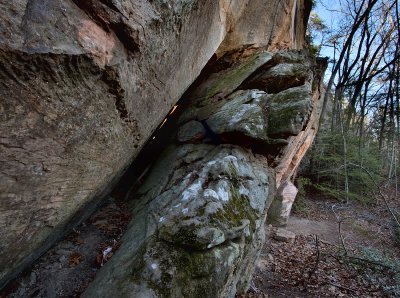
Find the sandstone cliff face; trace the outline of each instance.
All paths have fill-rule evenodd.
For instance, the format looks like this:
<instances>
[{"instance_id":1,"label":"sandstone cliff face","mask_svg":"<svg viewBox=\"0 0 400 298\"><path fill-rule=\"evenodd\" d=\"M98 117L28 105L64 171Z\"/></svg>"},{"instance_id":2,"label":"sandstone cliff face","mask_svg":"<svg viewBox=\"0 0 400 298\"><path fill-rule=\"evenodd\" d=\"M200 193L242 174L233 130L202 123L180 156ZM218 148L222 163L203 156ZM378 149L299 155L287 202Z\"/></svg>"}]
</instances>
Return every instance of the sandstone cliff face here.
<instances>
[{"instance_id":1,"label":"sandstone cliff face","mask_svg":"<svg viewBox=\"0 0 400 298\"><path fill-rule=\"evenodd\" d=\"M187 96L188 105L180 116L174 141L160 156L139 191L131 197L133 219L122 241L122 245L113 258L99 273L83 297L108 297L116 293L123 297L234 297L237 292L243 293L247 290L255 262L264 242L264 225L268 209L283 178L292 168L302 150L296 147L288 150L293 139L302 138L321 106L319 86L322 66L303 53L292 51L279 52L274 54L258 49L250 49L226 54L217 60L210 76Z\"/></svg>"},{"instance_id":2,"label":"sandstone cliff face","mask_svg":"<svg viewBox=\"0 0 400 298\"><path fill-rule=\"evenodd\" d=\"M214 54L220 58L227 49L233 51L249 45L271 49L300 48L303 42L304 24L309 7L301 0L209 1L132 1L98 0L83 1L39 0L17 0L13 1L0 1L0 73L1 149L0 178L0 251L0 287L43 252L69 228L83 218L110 188L137 154L156 127ZM285 129L298 131L297 123ZM298 109L306 109L305 105L299 104ZM256 115L261 116L260 111L252 110ZM298 138L294 143L302 145Z\"/></svg>"}]
</instances>

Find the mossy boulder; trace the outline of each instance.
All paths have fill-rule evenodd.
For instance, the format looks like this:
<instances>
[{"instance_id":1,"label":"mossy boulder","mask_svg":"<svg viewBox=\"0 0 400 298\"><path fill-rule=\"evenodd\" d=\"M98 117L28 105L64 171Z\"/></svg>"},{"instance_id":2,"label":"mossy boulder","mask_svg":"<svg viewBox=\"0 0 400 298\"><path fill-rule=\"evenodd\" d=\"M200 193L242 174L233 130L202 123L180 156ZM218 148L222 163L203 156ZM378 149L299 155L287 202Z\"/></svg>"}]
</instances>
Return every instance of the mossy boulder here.
<instances>
[{"instance_id":1,"label":"mossy boulder","mask_svg":"<svg viewBox=\"0 0 400 298\"><path fill-rule=\"evenodd\" d=\"M239 134L253 139L267 141L267 117L266 112L261 105L267 101L267 96L264 92L257 90L247 90L245 91L238 91L229 96L227 103L221 107L218 111L210 116L206 121L212 131L217 134Z\"/></svg>"},{"instance_id":2,"label":"mossy boulder","mask_svg":"<svg viewBox=\"0 0 400 298\"><path fill-rule=\"evenodd\" d=\"M273 182L274 178L273 171L269 170L266 158L254 156L251 151L232 145L185 144L168 148L154 167L146 182L139 191L137 204L133 206L134 219L122 241L122 245L115 257L101 271L94 282L85 293L85 297L107 297L115 293L124 296L139 297L145 293L150 297L234 297L237 285L245 289L252 272L253 265L262 245L264 221L274 187ZM119 280L114 283L109 283L110 278ZM102 285L107 284L106 290Z\"/></svg>"},{"instance_id":3,"label":"mossy boulder","mask_svg":"<svg viewBox=\"0 0 400 298\"><path fill-rule=\"evenodd\" d=\"M265 91L268 93L273 94L278 93L291 88L300 86L312 79L313 72L310 68L310 62L307 58L300 61L286 60L290 57L283 58L276 55L273 60L283 59L285 62L277 64L266 69L262 68L249 77L241 86L240 88L247 89L257 89Z\"/></svg>"},{"instance_id":4,"label":"mossy boulder","mask_svg":"<svg viewBox=\"0 0 400 298\"><path fill-rule=\"evenodd\" d=\"M308 122L313 107L313 103L311 87L308 83L302 86L292 88L270 96L268 100L268 135L271 137L286 137L292 135L298 135Z\"/></svg>"},{"instance_id":5,"label":"mossy boulder","mask_svg":"<svg viewBox=\"0 0 400 298\"><path fill-rule=\"evenodd\" d=\"M242 58L225 69L211 74L209 78L200 84L193 92L188 95L191 99L191 104L185 111L180 118L179 122L182 124L191 120L202 120L206 119L211 115L218 111L229 99L228 97L236 90L237 90L242 83L258 69L267 63L272 59L273 54L262 50L261 52Z\"/></svg>"}]
</instances>

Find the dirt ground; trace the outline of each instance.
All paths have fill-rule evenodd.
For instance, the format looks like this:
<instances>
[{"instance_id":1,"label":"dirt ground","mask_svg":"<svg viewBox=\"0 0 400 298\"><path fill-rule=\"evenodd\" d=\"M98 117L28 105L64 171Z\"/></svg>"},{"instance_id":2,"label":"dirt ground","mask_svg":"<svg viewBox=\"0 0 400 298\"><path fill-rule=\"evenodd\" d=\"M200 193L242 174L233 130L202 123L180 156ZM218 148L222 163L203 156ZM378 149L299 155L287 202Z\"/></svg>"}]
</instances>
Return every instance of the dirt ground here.
<instances>
[{"instance_id":1,"label":"dirt ground","mask_svg":"<svg viewBox=\"0 0 400 298\"><path fill-rule=\"evenodd\" d=\"M0 294L0 298L7 297L44 297L48 298L57 297L79 297L87 286L94 278L96 273L99 269L108 259L112 257L113 252L118 248L119 241L129 222L131 217L126 207L110 198L100 210L94 213L92 216L35 262L32 267L26 270L15 280L10 283Z\"/></svg>"},{"instance_id":2,"label":"dirt ground","mask_svg":"<svg viewBox=\"0 0 400 298\"><path fill-rule=\"evenodd\" d=\"M323 200L309 200L304 200L301 212L294 212L285 229L294 232L296 236L294 243L287 243L274 240L272 227L267 227L268 237L254 275L251 290L241 298L262 297L400 297L400 241L395 239L392 218L381 202L374 206L365 206L353 203L349 205L339 204L335 201ZM399 204L392 201L392 205Z\"/></svg>"},{"instance_id":3,"label":"dirt ground","mask_svg":"<svg viewBox=\"0 0 400 298\"><path fill-rule=\"evenodd\" d=\"M336 201L307 199L293 213L286 228L296 234L295 243L287 243L274 240L272 236L272 226L265 227L268 237L256 269L250 291L245 295L240 298L264 297L400 297L400 248L393 236L393 223L387 210L378 202L378 206L364 206L356 204L340 205ZM113 254L118 249L119 241L131 218L125 205L111 199L73 232L58 243L0 293L0 297L79 297L100 268ZM337 232L340 223L341 233ZM346 248L347 256L343 256Z\"/></svg>"}]
</instances>

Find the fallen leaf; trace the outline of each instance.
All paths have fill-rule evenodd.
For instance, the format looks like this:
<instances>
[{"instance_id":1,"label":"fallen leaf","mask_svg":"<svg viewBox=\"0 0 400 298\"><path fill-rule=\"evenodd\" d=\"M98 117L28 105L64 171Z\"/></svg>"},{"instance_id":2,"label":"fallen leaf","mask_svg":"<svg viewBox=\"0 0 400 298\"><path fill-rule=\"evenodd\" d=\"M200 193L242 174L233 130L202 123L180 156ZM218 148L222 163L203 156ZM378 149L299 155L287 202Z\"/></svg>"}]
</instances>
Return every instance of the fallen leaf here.
<instances>
[{"instance_id":1,"label":"fallen leaf","mask_svg":"<svg viewBox=\"0 0 400 298\"><path fill-rule=\"evenodd\" d=\"M82 257L78 252L73 252L69 257L69 262L70 266L76 266L80 264Z\"/></svg>"}]
</instances>

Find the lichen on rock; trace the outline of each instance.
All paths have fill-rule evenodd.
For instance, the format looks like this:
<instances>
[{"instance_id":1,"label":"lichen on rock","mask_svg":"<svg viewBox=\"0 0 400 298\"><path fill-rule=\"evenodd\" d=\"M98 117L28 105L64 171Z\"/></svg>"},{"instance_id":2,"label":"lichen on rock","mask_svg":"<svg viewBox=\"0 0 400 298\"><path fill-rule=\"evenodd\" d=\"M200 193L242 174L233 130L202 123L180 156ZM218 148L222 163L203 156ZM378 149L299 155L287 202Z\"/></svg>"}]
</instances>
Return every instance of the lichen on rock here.
<instances>
[{"instance_id":1,"label":"lichen on rock","mask_svg":"<svg viewBox=\"0 0 400 298\"><path fill-rule=\"evenodd\" d=\"M244 266L240 261L246 256L255 260L259 250L253 248L253 241L261 233L266 211L271 201L270 189L274 189L272 184L274 180L273 172L269 171L266 159L257 158L248 150L232 145L185 144L174 148L172 157L165 158L173 162L167 167L162 167L162 173L155 171L147 179L150 185L157 183L160 175L170 178L155 192L139 191L139 197L134 198L139 202L133 208L134 216L142 219L132 221L117 255L112 259L111 264L100 272L94 284L86 292L87 296L104 295L118 291L129 291L118 284L98 288L110 275L121 275L118 265L122 260L133 256L137 261L131 262L134 269L139 262L150 263L139 270L131 269L127 272L135 272L135 279L127 284L135 297L136 291L147 292L155 291L159 297L177 297L184 294L188 297L200 297L203 293L215 297L221 296L224 291L230 291L243 276L232 274ZM187 163L183 162L189 154L192 162ZM139 243L132 248L131 241ZM140 226L144 224L147 228L142 230ZM211 280L214 286L208 286ZM199 270L206 270L201 274Z\"/></svg>"}]
</instances>

